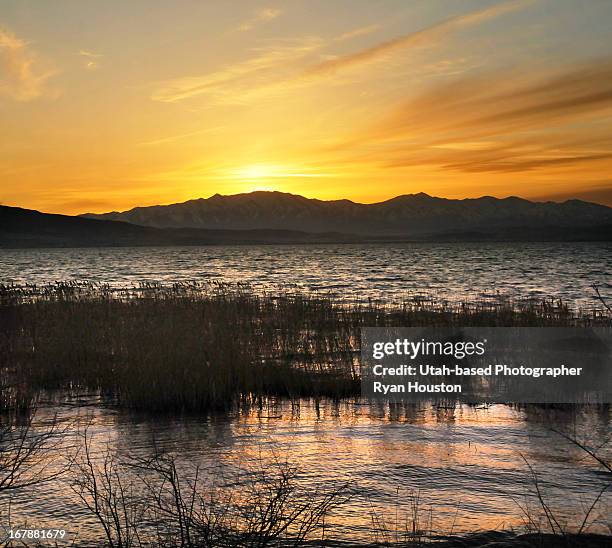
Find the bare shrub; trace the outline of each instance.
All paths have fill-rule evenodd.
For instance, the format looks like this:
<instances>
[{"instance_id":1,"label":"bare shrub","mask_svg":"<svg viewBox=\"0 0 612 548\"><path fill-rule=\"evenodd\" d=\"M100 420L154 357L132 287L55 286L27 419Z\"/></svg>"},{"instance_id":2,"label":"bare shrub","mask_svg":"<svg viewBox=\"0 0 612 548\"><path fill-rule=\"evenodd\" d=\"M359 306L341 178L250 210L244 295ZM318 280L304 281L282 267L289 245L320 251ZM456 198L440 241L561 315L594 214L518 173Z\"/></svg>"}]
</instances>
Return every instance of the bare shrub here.
<instances>
[{"instance_id":1,"label":"bare shrub","mask_svg":"<svg viewBox=\"0 0 612 548\"><path fill-rule=\"evenodd\" d=\"M256 465L238 470L230 483L215 486L197 465L186 471L178 467L174 456L157 450L149 457L128 457L119 460L108 446L103 455L93 455L90 436L85 433L83 450L73 464L71 487L100 524L109 546L123 548L146 546L179 547L236 547L251 548L273 546L299 546L310 540L325 538L325 518L332 510L348 500L347 485L335 486L323 492L305 487L299 480L298 470L277 459L268 469L261 459Z\"/></svg>"},{"instance_id":2,"label":"bare shrub","mask_svg":"<svg viewBox=\"0 0 612 548\"><path fill-rule=\"evenodd\" d=\"M593 517L604 496L612 487L612 463L599 453L608 443L607 438L596 448L589 447L587 443L580 441L577 437L552 428L552 431L577 448L598 465L598 471L603 479L598 494L587 504L583 516L574 516L579 520L575 523L565 524L546 500L546 496L537 472L533 465L522 454L521 456L526 465L531 477L534 494L540 510L539 514L534 512L527 502L523 503L517 503L523 515L525 527L528 531L540 533L550 533L554 535L566 537L571 530L580 535L587 532L593 521Z\"/></svg>"},{"instance_id":3,"label":"bare shrub","mask_svg":"<svg viewBox=\"0 0 612 548\"><path fill-rule=\"evenodd\" d=\"M12 527L10 510L12 494L17 491L36 487L59 477L65 473L67 467L57 458L61 448L64 448L64 434L66 427L61 425L56 416L44 421L36 420L37 414L35 409L26 415L5 412L0 415L0 516L2 527L0 534L0 544L4 545L8 540L8 529Z\"/></svg>"}]
</instances>

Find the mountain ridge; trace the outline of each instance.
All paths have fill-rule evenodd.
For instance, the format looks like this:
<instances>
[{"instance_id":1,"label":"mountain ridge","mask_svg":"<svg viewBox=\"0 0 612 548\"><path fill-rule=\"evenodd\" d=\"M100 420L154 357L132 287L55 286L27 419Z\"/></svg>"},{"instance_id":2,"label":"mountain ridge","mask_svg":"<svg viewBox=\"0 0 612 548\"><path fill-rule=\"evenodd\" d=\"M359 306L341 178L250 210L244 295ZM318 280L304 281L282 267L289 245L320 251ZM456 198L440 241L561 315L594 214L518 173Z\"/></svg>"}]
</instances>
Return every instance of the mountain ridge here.
<instances>
[{"instance_id":1,"label":"mountain ridge","mask_svg":"<svg viewBox=\"0 0 612 548\"><path fill-rule=\"evenodd\" d=\"M293 244L339 242L355 242L355 237L335 233L321 234L310 234L298 231L254 230L247 231L188 229L161 229L141 226L119 221L101 220L57 214L44 213L34 210L0 205L0 248L65 247L110 247L133 246L183 246L288 243Z\"/></svg>"},{"instance_id":2,"label":"mountain ridge","mask_svg":"<svg viewBox=\"0 0 612 548\"><path fill-rule=\"evenodd\" d=\"M85 213L81 217L129 222L133 224L158 228L186 228L240 230L266 229L303 231L312 233L339 232L348 234L402 237L420 237L427 234L451 232L455 230L481 231L493 229L594 227L612 224L612 208L602 205L575 199L558 202L534 202L515 196L500 198L485 196L476 198L454 199L436 197L423 193L401 195L381 202L366 204L346 200L320 200L289 193L259 191L233 195L216 194L208 198L200 198L170 205L139 206L126 211L99 214Z\"/></svg>"},{"instance_id":3,"label":"mountain ridge","mask_svg":"<svg viewBox=\"0 0 612 548\"><path fill-rule=\"evenodd\" d=\"M148 206L114 214L75 216L51 214L16 207L0 206L0 248L63 247L240 245L411 242L566 241L612 241L612 208L579 200L568 200L564 202L532 202L518 197L496 198L488 196L462 200L432 197L425 194L399 196L376 204L361 204L347 200L322 201L283 193L260 192L226 197L220 195L167 206ZM141 221L152 223L159 222L162 226L148 226Z\"/></svg>"}]
</instances>

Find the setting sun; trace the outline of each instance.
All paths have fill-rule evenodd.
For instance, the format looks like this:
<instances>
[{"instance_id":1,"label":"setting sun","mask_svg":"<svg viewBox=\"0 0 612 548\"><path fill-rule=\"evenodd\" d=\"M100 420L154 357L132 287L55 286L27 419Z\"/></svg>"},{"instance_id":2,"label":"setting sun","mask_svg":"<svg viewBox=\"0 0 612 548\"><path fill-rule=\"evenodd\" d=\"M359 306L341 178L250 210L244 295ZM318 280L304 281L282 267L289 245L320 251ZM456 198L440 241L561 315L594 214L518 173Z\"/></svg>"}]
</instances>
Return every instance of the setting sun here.
<instances>
[{"instance_id":1,"label":"setting sun","mask_svg":"<svg viewBox=\"0 0 612 548\"><path fill-rule=\"evenodd\" d=\"M254 164L252 165L248 165L237 169L234 174L234 178L246 181L265 179L278 176L278 168L274 166L262 164Z\"/></svg>"}]
</instances>

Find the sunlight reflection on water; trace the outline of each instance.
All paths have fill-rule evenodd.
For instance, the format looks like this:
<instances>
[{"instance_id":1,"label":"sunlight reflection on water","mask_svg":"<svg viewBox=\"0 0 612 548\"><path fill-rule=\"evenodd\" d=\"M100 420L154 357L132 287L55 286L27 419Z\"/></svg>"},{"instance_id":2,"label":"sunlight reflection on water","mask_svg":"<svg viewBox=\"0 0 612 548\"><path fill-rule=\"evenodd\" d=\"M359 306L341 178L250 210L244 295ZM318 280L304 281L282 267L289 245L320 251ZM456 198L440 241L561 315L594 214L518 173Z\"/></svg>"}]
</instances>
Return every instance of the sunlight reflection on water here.
<instances>
[{"instance_id":1,"label":"sunlight reflection on water","mask_svg":"<svg viewBox=\"0 0 612 548\"><path fill-rule=\"evenodd\" d=\"M535 408L517 409L499 405L484 409L462 407L457 410L412 407L373 407L347 402L302 403L298 407L286 402L261 410L253 409L227 416L165 418L124 414L110 408L53 406L40 412L65 416L93 414L92 432L100 452L109 442L112 452L150 454L153 441L174 454L185 469L199 461L212 474L223 468L226 474L241 463L281 455L301 469L301 482L323 486L335 481L349 481L356 493L350 503L331 516L329 533L350 540L368 540L372 514L394 516L398 507L406 510L410 493L420 492L421 507L432 510L434 528L443 533L516 526L523 522L519 505L531 490L530 476L520 455L524 455L537 470L550 505L573 524L600 491L602 479L584 456L550 432L544 415ZM480 299L500 295L516 298L560 298L584 309L598 305L591 284L598 284L603 295L612 295L612 244L604 243L538 244L495 244L420 244L68 249L0 250L0 283L40 283L76 279L123 286L146 282L208 281L245 282L258 291L296 290L337 293L344 298L395 300L421 294L452 300ZM12 493L11 516L14 526L28 524L40 527L67 527L84 539L99 528L78 502L64 478L40 488ZM596 443L610 435L610 409L548 412L556 428L574 429ZM599 508L601 530L605 530L605 517L612 515L610 495L606 494Z\"/></svg>"},{"instance_id":2,"label":"sunlight reflection on water","mask_svg":"<svg viewBox=\"0 0 612 548\"><path fill-rule=\"evenodd\" d=\"M95 451L102 452L108 446L119 455L150 456L154 444L175 456L185 474L198 462L211 477L229 476L244 463L262 462L268 468L279 457L298 467L303 485L326 487L335 482L348 482L355 494L351 501L332 515L328 524L330 535L348 540L369 540L373 513L384 517L390 527L397 511L403 517L409 510L410 495L418 493L422 510L432 517L434 530L445 534L521 526L523 519L519 505L527 502L537 511L531 480L522 455L532 464L539 476L542 490L558 518L576 525L584 514L584 505L595 498L603 482L594 463L548 429L552 426L562 430L580 432L582 439L595 443L610 435L610 408L547 411L533 407L518 409L500 405L479 409L462 405L456 409L438 409L430 405L416 406L361 405L357 402L303 401L296 406L286 401L221 416L171 418L129 414L95 406L79 409L54 406L44 411L67 417L78 412L83 418L92 413ZM59 479L36 493L16 492L12 502L13 524L36 523L41 527L65 526L85 538L98 528L90 516L85 514L64 480ZM605 530L612 508L611 496L605 494L596 513L599 519L593 530Z\"/></svg>"},{"instance_id":3,"label":"sunlight reflection on water","mask_svg":"<svg viewBox=\"0 0 612 548\"><path fill-rule=\"evenodd\" d=\"M121 286L143 282L214 281L247 283L257 291L277 291L281 288L302 291L330 292L346 298L397 300L409 296L422 295L451 300L483 299L501 295L513 298L556 298L586 309L598 305L592 285L597 283L603 295L612 297L612 243L490 243L341 245L267 246L217 246L197 247L0 250L0 283L41 283L70 280L84 280Z\"/></svg>"}]
</instances>

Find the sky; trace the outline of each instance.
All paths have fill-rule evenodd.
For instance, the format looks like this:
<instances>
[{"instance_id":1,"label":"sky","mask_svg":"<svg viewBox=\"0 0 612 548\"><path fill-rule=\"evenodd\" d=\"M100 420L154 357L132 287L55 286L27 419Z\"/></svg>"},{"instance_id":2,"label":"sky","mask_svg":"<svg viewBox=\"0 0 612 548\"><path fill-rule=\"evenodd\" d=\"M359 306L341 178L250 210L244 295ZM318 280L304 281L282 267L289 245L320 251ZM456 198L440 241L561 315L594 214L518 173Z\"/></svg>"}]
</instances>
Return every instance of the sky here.
<instances>
[{"instance_id":1,"label":"sky","mask_svg":"<svg viewBox=\"0 0 612 548\"><path fill-rule=\"evenodd\" d=\"M516 195L537 200L578 198L612 205L612 8L610 0L506 0L289 0L285 1L117 0L0 0L0 203L58 213L101 212L259 190L274 190L323 199L347 199L369 203L416 192L451 198Z\"/></svg>"}]
</instances>

